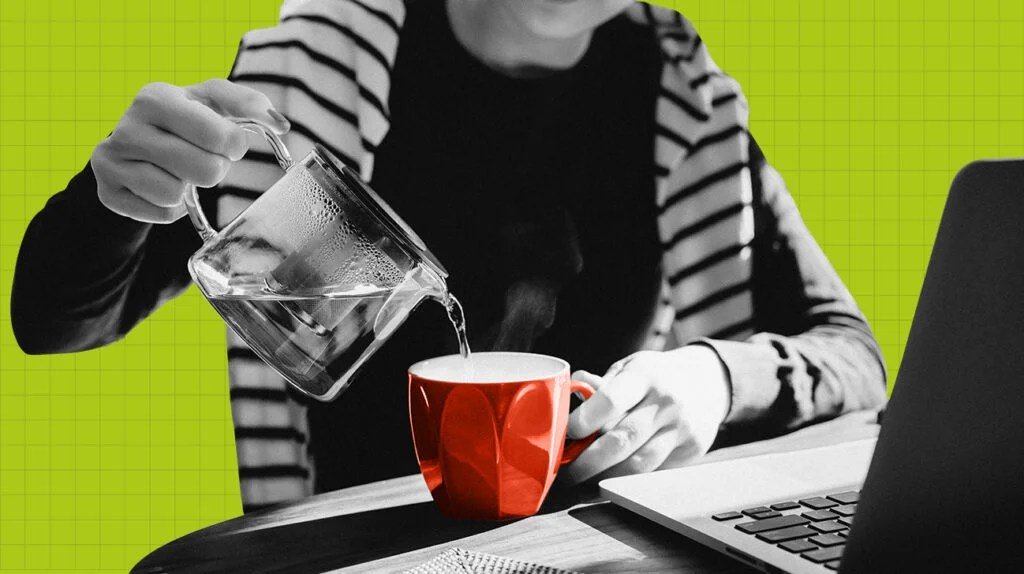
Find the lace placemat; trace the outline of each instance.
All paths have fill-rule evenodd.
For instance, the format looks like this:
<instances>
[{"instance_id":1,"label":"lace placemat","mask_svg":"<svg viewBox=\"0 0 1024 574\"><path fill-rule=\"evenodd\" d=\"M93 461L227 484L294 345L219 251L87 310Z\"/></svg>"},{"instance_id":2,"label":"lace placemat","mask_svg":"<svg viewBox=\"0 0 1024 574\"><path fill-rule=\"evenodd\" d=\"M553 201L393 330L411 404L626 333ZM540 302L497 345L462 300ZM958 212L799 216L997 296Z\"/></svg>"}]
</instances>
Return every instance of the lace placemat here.
<instances>
[{"instance_id":1,"label":"lace placemat","mask_svg":"<svg viewBox=\"0 0 1024 574\"><path fill-rule=\"evenodd\" d=\"M488 554L480 553L456 547L448 550L426 563L406 571L406 574L581 574L581 573Z\"/></svg>"}]
</instances>

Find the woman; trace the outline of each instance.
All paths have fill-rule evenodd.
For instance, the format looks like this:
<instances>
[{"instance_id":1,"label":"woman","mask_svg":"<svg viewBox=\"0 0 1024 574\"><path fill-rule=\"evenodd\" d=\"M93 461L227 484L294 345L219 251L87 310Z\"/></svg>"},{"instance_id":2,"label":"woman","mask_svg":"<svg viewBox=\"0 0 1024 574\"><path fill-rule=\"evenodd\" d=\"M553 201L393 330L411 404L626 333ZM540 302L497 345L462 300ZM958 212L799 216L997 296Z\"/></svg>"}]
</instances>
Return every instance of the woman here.
<instances>
[{"instance_id":1,"label":"woman","mask_svg":"<svg viewBox=\"0 0 1024 574\"><path fill-rule=\"evenodd\" d=\"M246 34L230 78L187 87L158 84L143 88L112 134L97 146L89 166L48 203L26 231L11 300L17 340L28 353L77 351L110 343L189 284L184 261L199 244L183 215L182 194L187 183L212 188L204 197L222 225L280 176L266 150L248 152L245 134L223 116L258 119L282 134L294 154L303 154L317 140L353 167L414 227L451 273L449 286L464 302L473 349L532 350L566 358L599 392L571 414L569 435L602 434L566 471L574 482L683 464L720 442L781 431L847 411L877 406L885 399L884 366L878 347L862 314L805 227L783 183L748 135L746 103L738 85L717 68L691 25L674 12L624 0L311 0L284 3L280 26ZM416 360L453 351L455 342L439 305L419 309L363 370L347 394L333 404L306 404L229 333L232 402L245 509L416 471L406 415L404 368ZM78 279L74 285L51 283L48 271L56 265Z\"/></svg>"}]
</instances>

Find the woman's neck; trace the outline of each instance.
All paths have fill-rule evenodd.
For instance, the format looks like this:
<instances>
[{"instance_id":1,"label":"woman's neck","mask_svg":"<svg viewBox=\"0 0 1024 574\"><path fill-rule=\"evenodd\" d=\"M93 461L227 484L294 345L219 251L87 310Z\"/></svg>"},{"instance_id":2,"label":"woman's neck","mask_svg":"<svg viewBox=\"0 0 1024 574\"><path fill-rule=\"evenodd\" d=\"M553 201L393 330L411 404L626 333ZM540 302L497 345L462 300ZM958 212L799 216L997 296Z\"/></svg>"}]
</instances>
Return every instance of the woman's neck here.
<instances>
[{"instance_id":1,"label":"woman's neck","mask_svg":"<svg viewBox=\"0 0 1024 574\"><path fill-rule=\"evenodd\" d=\"M467 51L484 64L501 73L514 77L535 77L570 68L582 58L588 48L592 35L592 31L569 38L551 38L538 36L532 32L512 14L508 13L501 3L476 0L446 0L448 19L456 39Z\"/></svg>"}]
</instances>

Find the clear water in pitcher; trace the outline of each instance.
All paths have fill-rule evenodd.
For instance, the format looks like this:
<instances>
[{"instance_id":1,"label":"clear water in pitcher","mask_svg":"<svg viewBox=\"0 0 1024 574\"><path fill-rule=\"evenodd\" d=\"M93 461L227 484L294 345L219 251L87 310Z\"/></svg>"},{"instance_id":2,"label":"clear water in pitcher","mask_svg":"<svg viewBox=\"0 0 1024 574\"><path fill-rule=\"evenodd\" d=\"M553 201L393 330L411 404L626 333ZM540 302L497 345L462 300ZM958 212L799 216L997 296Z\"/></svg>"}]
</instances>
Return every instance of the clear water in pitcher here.
<instances>
[{"instance_id":1,"label":"clear water in pitcher","mask_svg":"<svg viewBox=\"0 0 1024 574\"><path fill-rule=\"evenodd\" d=\"M211 297L210 301L225 320L246 340L253 351L294 383L313 395L326 399L332 387L340 381L339 391L344 388L355 373L390 336L421 301L431 298L444 305L459 341L461 355L468 358L470 352L460 302L441 285L423 285L418 278L410 276L394 289L371 293L339 293L299 296L283 296L270 293Z\"/></svg>"},{"instance_id":2,"label":"clear water in pitcher","mask_svg":"<svg viewBox=\"0 0 1024 574\"><path fill-rule=\"evenodd\" d=\"M189 262L192 274L213 306L257 355L301 389L323 400L330 400L348 385L353 375L390 336L421 301L431 299L445 305L464 357L470 354L461 304L448 290L443 278L427 267L408 258L385 234L374 234L374 223L360 219L359 210L345 204L345 198L326 193L307 173L288 174L277 184L288 187L278 195L265 194L256 201L264 212L274 213L277 217L257 219L245 212L218 234L218 240L200 249Z\"/></svg>"}]
</instances>

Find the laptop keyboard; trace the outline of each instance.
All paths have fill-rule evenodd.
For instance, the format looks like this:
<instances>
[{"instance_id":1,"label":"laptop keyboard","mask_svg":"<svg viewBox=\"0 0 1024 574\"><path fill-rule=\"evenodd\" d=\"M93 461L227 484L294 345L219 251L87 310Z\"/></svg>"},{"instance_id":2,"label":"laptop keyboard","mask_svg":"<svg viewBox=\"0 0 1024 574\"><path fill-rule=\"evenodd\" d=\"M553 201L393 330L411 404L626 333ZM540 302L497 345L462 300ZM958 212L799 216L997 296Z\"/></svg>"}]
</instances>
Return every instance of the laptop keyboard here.
<instances>
[{"instance_id":1,"label":"laptop keyboard","mask_svg":"<svg viewBox=\"0 0 1024 574\"><path fill-rule=\"evenodd\" d=\"M858 491L848 491L825 496L813 497L796 501L784 501L769 505L722 513L711 516L715 520L721 522L734 522L737 530L791 553L798 554L804 558L832 570L838 570L849 529L852 525L859 496Z\"/></svg>"}]
</instances>

